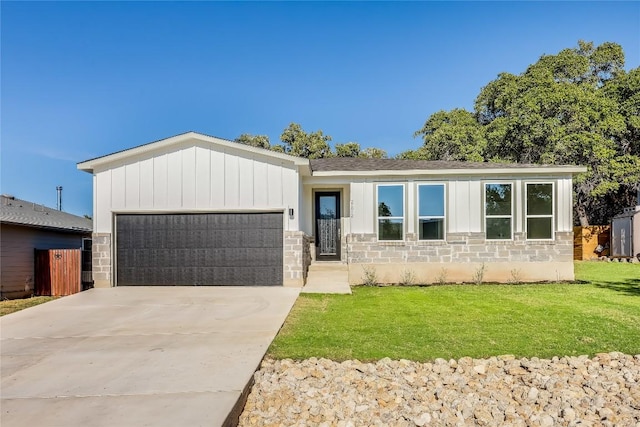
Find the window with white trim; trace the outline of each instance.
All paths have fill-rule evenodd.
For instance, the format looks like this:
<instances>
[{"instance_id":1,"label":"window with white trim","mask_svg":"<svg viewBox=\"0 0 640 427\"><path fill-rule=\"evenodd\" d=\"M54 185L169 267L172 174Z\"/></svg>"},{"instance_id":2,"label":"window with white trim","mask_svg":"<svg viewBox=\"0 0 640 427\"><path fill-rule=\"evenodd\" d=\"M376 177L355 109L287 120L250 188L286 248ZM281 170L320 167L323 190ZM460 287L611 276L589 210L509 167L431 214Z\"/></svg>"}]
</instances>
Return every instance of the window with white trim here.
<instances>
[{"instance_id":1,"label":"window with white trim","mask_svg":"<svg viewBox=\"0 0 640 427\"><path fill-rule=\"evenodd\" d=\"M527 239L546 240L553 239L554 229L553 225L554 221L553 210L554 212L553 191L553 183L526 183L526 233Z\"/></svg>"},{"instance_id":2,"label":"window with white trim","mask_svg":"<svg viewBox=\"0 0 640 427\"><path fill-rule=\"evenodd\" d=\"M385 185L377 185L377 212L378 240L404 240L404 185Z\"/></svg>"},{"instance_id":3,"label":"window with white trim","mask_svg":"<svg viewBox=\"0 0 640 427\"><path fill-rule=\"evenodd\" d=\"M491 240L508 240L512 239L513 222L513 208L512 187L512 183L487 183L485 186L485 227L486 239Z\"/></svg>"},{"instance_id":4,"label":"window with white trim","mask_svg":"<svg viewBox=\"0 0 640 427\"><path fill-rule=\"evenodd\" d=\"M444 184L418 184L418 232L420 240L444 240L445 228L445 191Z\"/></svg>"}]
</instances>

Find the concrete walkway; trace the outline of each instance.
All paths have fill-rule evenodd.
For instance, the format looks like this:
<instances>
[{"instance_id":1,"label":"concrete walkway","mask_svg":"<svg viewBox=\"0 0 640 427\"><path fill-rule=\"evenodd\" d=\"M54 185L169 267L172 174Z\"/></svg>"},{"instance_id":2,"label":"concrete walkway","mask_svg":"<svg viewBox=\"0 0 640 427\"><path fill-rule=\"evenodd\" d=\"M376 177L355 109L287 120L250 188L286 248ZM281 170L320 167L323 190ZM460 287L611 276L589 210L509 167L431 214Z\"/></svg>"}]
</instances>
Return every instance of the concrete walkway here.
<instances>
[{"instance_id":1,"label":"concrete walkway","mask_svg":"<svg viewBox=\"0 0 640 427\"><path fill-rule=\"evenodd\" d=\"M130 287L91 290L5 316L0 318L1 342L1 409L0 423L3 427L22 426L155 426L228 426L238 414L230 415L252 378L254 372L297 298L300 289L289 288L171 287Z\"/></svg>"},{"instance_id":2,"label":"concrete walkway","mask_svg":"<svg viewBox=\"0 0 640 427\"><path fill-rule=\"evenodd\" d=\"M348 281L348 266L340 262L315 262L309 267L306 285L302 289L301 293L318 293L341 294L351 294L351 288Z\"/></svg>"}]
</instances>

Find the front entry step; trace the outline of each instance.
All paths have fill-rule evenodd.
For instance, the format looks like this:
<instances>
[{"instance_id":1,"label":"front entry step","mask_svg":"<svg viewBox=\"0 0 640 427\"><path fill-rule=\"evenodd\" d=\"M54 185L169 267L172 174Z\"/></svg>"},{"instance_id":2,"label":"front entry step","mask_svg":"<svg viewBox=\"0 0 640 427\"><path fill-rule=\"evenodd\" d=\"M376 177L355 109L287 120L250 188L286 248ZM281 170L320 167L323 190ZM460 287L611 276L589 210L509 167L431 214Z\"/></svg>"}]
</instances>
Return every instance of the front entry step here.
<instances>
[{"instance_id":1,"label":"front entry step","mask_svg":"<svg viewBox=\"0 0 640 427\"><path fill-rule=\"evenodd\" d=\"M320 262L316 262L312 263L309 267L309 271L343 271L348 272L348 264L338 261L322 261Z\"/></svg>"},{"instance_id":2,"label":"front entry step","mask_svg":"<svg viewBox=\"0 0 640 427\"><path fill-rule=\"evenodd\" d=\"M348 280L348 265L341 262L315 262L309 266L308 274L306 284L301 291L301 293L314 293L351 294L351 289Z\"/></svg>"}]
</instances>

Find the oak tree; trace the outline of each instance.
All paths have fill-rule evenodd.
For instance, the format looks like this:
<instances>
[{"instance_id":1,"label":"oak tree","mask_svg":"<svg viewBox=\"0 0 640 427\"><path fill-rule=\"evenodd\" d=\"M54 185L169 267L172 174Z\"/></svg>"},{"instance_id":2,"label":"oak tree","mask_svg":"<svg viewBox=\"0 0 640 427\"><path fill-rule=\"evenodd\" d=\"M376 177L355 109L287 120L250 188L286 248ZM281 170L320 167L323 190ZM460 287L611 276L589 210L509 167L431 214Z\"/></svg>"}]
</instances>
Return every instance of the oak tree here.
<instances>
[{"instance_id":1,"label":"oak tree","mask_svg":"<svg viewBox=\"0 0 640 427\"><path fill-rule=\"evenodd\" d=\"M591 43L580 41L576 48L565 49L555 55L544 55L520 74L501 73L481 90L475 102L474 113L464 110L440 111L432 115L415 135L423 137L424 145L418 149L401 154L400 157L451 160L470 160L546 164L570 164L587 166L587 173L577 175L574 182L576 216L584 226L590 222L606 223L625 206L631 205L640 182L640 72L638 68L625 72L624 67L624 54L621 46L614 43L604 43L596 47Z\"/></svg>"}]
</instances>

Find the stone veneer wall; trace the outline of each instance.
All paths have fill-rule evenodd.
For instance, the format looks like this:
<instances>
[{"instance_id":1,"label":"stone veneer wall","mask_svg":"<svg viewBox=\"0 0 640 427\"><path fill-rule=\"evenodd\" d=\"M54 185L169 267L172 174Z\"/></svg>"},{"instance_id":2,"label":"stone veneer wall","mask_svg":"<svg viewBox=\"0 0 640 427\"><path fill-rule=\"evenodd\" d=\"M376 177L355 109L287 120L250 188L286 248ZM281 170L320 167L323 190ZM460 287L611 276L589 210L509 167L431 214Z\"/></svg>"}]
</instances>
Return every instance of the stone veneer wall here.
<instances>
[{"instance_id":1,"label":"stone veneer wall","mask_svg":"<svg viewBox=\"0 0 640 427\"><path fill-rule=\"evenodd\" d=\"M108 287L112 286L112 282L111 278L112 273L111 246L111 233L93 233L92 238L92 272L94 283L94 287Z\"/></svg>"},{"instance_id":2,"label":"stone veneer wall","mask_svg":"<svg viewBox=\"0 0 640 427\"><path fill-rule=\"evenodd\" d=\"M385 271L380 281L398 281L402 267L413 270L423 277L417 279L423 282L435 282L436 270L446 269L451 281L468 281L475 269L485 264L487 274L486 279L491 281L538 280L573 280L573 232L557 232L555 241L527 241L525 233L515 233L513 241L485 240L485 233L448 233L446 241L420 241L415 234L407 234L404 242L379 242L375 234L352 234L347 236L347 262L351 265L360 265L360 273L363 266L369 265ZM540 262L549 266L548 271L541 271ZM357 271L350 275L350 281L354 284ZM424 279L428 269L431 278ZM394 274L388 265L393 265Z\"/></svg>"},{"instance_id":3,"label":"stone veneer wall","mask_svg":"<svg viewBox=\"0 0 640 427\"><path fill-rule=\"evenodd\" d=\"M304 235L303 246L303 276L305 280L305 284L308 274L308 269L311 264L313 259L311 251L315 246L315 242L314 238L310 236Z\"/></svg>"},{"instance_id":4,"label":"stone veneer wall","mask_svg":"<svg viewBox=\"0 0 640 427\"><path fill-rule=\"evenodd\" d=\"M284 236L284 270L283 281L285 286L296 286L300 287L304 285L307 276L308 268L311 262L310 243L311 238L303 232L297 231L285 231Z\"/></svg>"},{"instance_id":5,"label":"stone veneer wall","mask_svg":"<svg viewBox=\"0 0 640 427\"><path fill-rule=\"evenodd\" d=\"M446 242L434 241L418 241L415 234L408 234L404 242L387 241L383 242L377 241L376 234L352 234L347 236L348 246L348 263L413 262L446 262L459 261L464 262L569 261L573 261L573 233L568 232L563 233L557 232L555 241L527 241L524 233L515 233L514 241L505 241L485 240L485 233L448 233Z\"/></svg>"}]
</instances>

